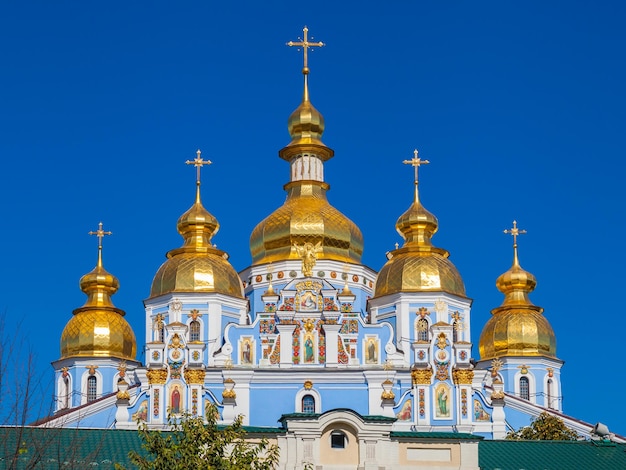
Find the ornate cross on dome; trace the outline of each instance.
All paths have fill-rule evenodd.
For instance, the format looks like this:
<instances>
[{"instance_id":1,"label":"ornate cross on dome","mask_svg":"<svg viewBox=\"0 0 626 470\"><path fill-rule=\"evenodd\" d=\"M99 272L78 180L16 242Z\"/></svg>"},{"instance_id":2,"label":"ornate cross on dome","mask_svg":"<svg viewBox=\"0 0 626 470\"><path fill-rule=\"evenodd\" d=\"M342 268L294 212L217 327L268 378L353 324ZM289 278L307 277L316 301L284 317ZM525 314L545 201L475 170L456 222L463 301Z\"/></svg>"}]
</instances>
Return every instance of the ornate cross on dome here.
<instances>
[{"instance_id":1,"label":"ornate cross on dome","mask_svg":"<svg viewBox=\"0 0 626 470\"><path fill-rule=\"evenodd\" d=\"M517 245L517 236L522 235L520 234L525 234L528 232L525 230L521 230L517 228L517 223L514 219L513 223L513 227L510 229L504 229L503 233L512 235L514 240L514 247L518 246Z\"/></svg>"},{"instance_id":2,"label":"ornate cross on dome","mask_svg":"<svg viewBox=\"0 0 626 470\"><path fill-rule=\"evenodd\" d=\"M418 151L419 150L415 149L413 158L410 160L404 160L403 163L404 164L410 165L414 167L414 171L415 173L414 177L415 193L415 201L418 202L418 170L421 165L429 164L430 162L427 160L423 160L418 157Z\"/></svg>"},{"instance_id":3,"label":"ornate cross on dome","mask_svg":"<svg viewBox=\"0 0 626 470\"><path fill-rule=\"evenodd\" d=\"M103 223L99 222L98 230L94 231L89 231L88 234L91 235L96 235L98 238L98 242L99 248L102 248L102 239L107 235L112 235L112 231L104 231L103 228Z\"/></svg>"},{"instance_id":4,"label":"ornate cross on dome","mask_svg":"<svg viewBox=\"0 0 626 470\"><path fill-rule=\"evenodd\" d=\"M304 25L303 32L303 39L299 37L299 42L290 41L286 43L288 46L302 48L303 52L303 60L304 58L303 67L303 74L308 74L308 48L313 47L323 47L325 44L322 42L308 42L308 28Z\"/></svg>"},{"instance_id":5,"label":"ornate cross on dome","mask_svg":"<svg viewBox=\"0 0 626 470\"><path fill-rule=\"evenodd\" d=\"M200 175L202 166L211 164L213 163L209 160L203 160L201 157L201 151L198 149L196 153L197 154L196 158L192 161L188 159L185 163L189 165L193 165L196 167L197 171L197 182L199 185L200 181Z\"/></svg>"}]
</instances>

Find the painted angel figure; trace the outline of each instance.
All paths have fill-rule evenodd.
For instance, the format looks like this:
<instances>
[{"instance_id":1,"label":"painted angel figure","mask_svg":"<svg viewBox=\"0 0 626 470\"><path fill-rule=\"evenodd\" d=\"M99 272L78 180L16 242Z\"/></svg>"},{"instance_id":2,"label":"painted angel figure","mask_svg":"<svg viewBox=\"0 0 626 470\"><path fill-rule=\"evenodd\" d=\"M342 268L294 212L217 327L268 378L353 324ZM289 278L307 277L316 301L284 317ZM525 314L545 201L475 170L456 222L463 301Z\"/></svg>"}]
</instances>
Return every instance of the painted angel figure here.
<instances>
[{"instance_id":1,"label":"painted angel figure","mask_svg":"<svg viewBox=\"0 0 626 470\"><path fill-rule=\"evenodd\" d=\"M322 252L322 245L321 241L314 245L310 242L305 242L301 247L295 243L293 245L297 252L298 256L302 258L302 272L305 277L311 277L313 273L313 267L315 266L318 253Z\"/></svg>"}]
</instances>

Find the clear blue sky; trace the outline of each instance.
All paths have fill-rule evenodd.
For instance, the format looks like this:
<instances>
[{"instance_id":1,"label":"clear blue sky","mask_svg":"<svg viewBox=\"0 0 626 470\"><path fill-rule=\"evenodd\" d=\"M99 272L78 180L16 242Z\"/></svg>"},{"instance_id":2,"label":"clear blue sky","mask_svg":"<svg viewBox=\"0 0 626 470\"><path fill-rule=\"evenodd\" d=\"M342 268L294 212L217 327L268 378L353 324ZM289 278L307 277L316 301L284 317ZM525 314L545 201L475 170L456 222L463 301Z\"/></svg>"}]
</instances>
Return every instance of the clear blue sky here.
<instances>
[{"instance_id":1,"label":"clear blue sky","mask_svg":"<svg viewBox=\"0 0 626 470\"><path fill-rule=\"evenodd\" d=\"M617 433L626 434L625 374L623 356L624 238L624 176L626 3L569 1L223 2L85 2L1 2L0 7L0 247L0 309L14 319L22 319L39 359L41 373L53 377L49 362L59 357L59 337L73 310L85 302L77 281L96 264L97 238L86 235L101 221L115 234L105 240L104 266L121 280L121 288L113 302L124 311L143 344L143 302L166 251L181 245L175 221L193 202L195 171L183 163L199 149L215 164L204 171L203 202L222 224L215 241L239 271L251 263L247 240L255 224L282 203L289 166L276 155L289 141L285 122L301 98L301 55L284 45L308 25L313 36L328 46L311 54L311 98L326 119L325 141L337 154L326 166L330 201L359 225L365 237L364 263L378 271L396 241L395 220L411 203L413 170L401 164L416 146L431 164L420 171L422 202L440 221L435 244L449 250L473 300L472 325L475 357L481 328L502 299L494 280L512 264L511 238L501 233L515 218L528 234L520 238L520 263L539 280L531 299L543 308L557 335L559 357L567 362L563 369L563 407L567 413L593 423L601 420Z\"/></svg>"}]
</instances>

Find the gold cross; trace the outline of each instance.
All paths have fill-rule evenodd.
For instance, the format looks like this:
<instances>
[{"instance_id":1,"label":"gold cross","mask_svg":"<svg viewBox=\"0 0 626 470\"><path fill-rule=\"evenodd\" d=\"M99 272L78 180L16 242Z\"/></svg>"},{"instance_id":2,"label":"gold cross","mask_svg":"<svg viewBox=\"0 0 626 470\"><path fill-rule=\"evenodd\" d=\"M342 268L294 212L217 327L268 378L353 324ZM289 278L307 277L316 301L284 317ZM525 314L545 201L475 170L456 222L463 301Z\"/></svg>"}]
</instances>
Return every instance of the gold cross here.
<instances>
[{"instance_id":1,"label":"gold cross","mask_svg":"<svg viewBox=\"0 0 626 470\"><path fill-rule=\"evenodd\" d=\"M192 161L188 160L185 163L189 165L193 165L196 167L197 171L197 183L201 182L200 181L200 174L202 166L211 164L213 163L209 160L203 160L201 157L201 151L198 149L196 153L197 154L196 158Z\"/></svg>"},{"instance_id":2,"label":"gold cross","mask_svg":"<svg viewBox=\"0 0 626 470\"><path fill-rule=\"evenodd\" d=\"M514 246L517 246L517 236L522 235L520 234L525 234L528 232L525 230L519 230L517 227L517 223L514 219L513 223L513 227L511 229L507 229L503 231L503 233L512 235L514 240Z\"/></svg>"},{"instance_id":3,"label":"gold cross","mask_svg":"<svg viewBox=\"0 0 626 470\"><path fill-rule=\"evenodd\" d=\"M431 163L427 160L422 160L418 156L418 151L419 150L415 149L413 158L410 160L404 160L403 163L406 164L412 165L414 168L415 174L414 181L417 186L418 183L418 168L422 165Z\"/></svg>"},{"instance_id":4,"label":"gold cross","mask_svg":"<svg viewBox=\"0 0 626 470\"><path fill-rule=\"evenodd\" d=\"M102 239L107 235L112 235L112 231L104 231L103 228L103 224L104 223L100 222L97 231L89 231L88 234L91 235L96 235L98 238L98 245L100 249L102 246Z\"/></svg>"},{"instance_id":5,"label":"gold cross","mask_svg":"<svg viewBox=\"0 0 626 470\"><path fill-rule=\"evenodd\" d=\"M323 47L325 44L322 42L308 42L308 28L305 26L303 29L303 39L299 37L299 42L290 41L286 43L288 46L302 48L303 50L304 63L303 68L303 73L307 74L309 70L308 67L308 48L313 47Z\"/></svg>"}]
</instances>

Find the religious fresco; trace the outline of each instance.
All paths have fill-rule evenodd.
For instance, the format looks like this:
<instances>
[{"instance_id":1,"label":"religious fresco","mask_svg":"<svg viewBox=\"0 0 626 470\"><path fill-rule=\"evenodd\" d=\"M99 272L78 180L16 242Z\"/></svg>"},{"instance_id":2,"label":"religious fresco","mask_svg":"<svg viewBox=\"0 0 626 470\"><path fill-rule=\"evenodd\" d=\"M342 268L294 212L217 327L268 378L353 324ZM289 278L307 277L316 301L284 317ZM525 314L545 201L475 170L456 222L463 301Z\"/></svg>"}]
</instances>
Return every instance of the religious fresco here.
<instances>
[{"instance_id":1,"label":"religious fresco","mask_svg":"<svg viewBox=\"0 0 626 470\"><path fill-rule=\"evenodd\" d=\"M435 389L435 398L434 403L435 413L435 417L440 418L450 418L451 414L450 408L451 404L450 388L448 385L441 383Z\"/></svg>"},{"instance_id":2,"label":"religious fresco","mask_svg":"<svg viewBox=\"0 0 626 470\"><path fill-rule=\"evenodd\" d=\"M148 410L148 400L143 400L139 406L137 412L133 413L132 416L132 421L135 422L140 421L144 422L147 420Z\"/></svg>"},{"instance_id":3,"label":"religious fresco","mask_svg":"<svg viewBox=\"0 0 626 470\"><path fill-rule=\"evenodd\" d=\"M253 341L252 337L243 337L239 342L239 346L240 356L239 360L240 364L245 365L254 365L254 354Z\"/></svg>"},{"instance_id":4,"label":"religious fresco","mask_svg":"<svg viewBox=\"0 0 626 470\"><path fill-rule=\"evenodd\" d=\"M474 421L489 421L491 420L491 416L485 410L482 404L479 399L474 399L474 406L473 404L474 412Z\"/></svg>"},{"instance_id":5,"label":"religious fresco","mask_svg":"<svg viewBox=\"0 0 626 470\"><path fill-rule=\"evenodd\" d=\"M172 414L180 414L183 408L182 399L182 389L180 383L175 383L170 386L169 391L169 412Z\"/></svg>"},{"instance_id":6,"label":"religious fresco","mask_svg":"<svg viewBox=\"0 0 626 470\"><path fill-rule=\"evenodd\" d=\"M365 341L365 364L379 364L379 342L377 337L367 337Z\"/></svg>"},{"instance_id":7,"label":"religious fresco","mask_svg":"<svg viewBox=\"0 0 626 470\"><path fill-rule=\"evenodd\" d=\"M400 408L398 412L396 414L396 418L400 421L411 421L412 419L412 402L410 398L408 398L403 404Z\"/></svg>"}]
</instances>

